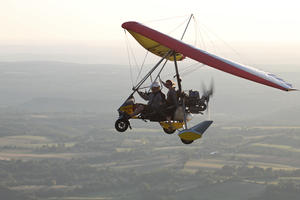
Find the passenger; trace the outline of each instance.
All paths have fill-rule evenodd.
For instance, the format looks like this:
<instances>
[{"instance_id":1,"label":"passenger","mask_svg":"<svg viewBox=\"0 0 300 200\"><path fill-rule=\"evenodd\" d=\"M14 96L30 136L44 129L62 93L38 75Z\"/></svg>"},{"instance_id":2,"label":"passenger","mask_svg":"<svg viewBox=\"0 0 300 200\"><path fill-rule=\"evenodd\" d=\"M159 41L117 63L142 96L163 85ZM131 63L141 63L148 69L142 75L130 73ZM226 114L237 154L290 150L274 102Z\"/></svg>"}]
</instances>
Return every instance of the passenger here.
<instances>
[{"instance_id":1,"label":"passenger","mask_svg":"<svg viewBox=\"0 0 300 200\"><path fill-rule=\"evenodd\" d=\"M175 89L175 85L176 85L174 81L170 80L167 80L164 84L163 80L162 82L167 89L168 89L167 98L167 105L169 106L173 106L177 107L178 106L178 102L177 93Z\"/></svg>"},{"instance_id":2,"label":"passenger","mask_svg":"<svg viewBox=\"0 0 300 200\"><path fill-rule=\"evenodd\" d=\"M162 113L161 111L164 106L165 108L166 101L165 96L161 91L160 86L158 82L155 82L151 84L151 91L150 93L146 93L138 91L138 93L144 100L148 101L147 105L141 104L137 104L137 108L134 111L130 116L131 117L137 115L143 111L143 112L150 113L154 112L159 114L163 114Z\"/></svg>"},{"instance_id":3,"label":"passenger","mask_svg":"<svg viewBox=\"0 0 300 200\"><path fill-rule=\"evenodd\" d=\"M175 82L171 80L167 80L166 82L161 81L166 88L168 88L167 98L166 102L166 107L167 121L171 122L169 121L172 119L175 112L178 106L178 100L177 93L175 89Z\"/></svg>"}]
</instances>

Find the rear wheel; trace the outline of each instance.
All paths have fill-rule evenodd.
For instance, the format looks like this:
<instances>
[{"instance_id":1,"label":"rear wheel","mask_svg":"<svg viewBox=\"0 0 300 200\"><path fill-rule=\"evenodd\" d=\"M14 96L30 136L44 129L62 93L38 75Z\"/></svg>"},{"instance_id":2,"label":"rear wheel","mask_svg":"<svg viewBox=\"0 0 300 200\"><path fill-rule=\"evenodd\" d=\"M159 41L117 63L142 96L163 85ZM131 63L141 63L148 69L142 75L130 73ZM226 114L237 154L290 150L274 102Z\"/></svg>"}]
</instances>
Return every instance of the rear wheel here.
<instances>
[{"instance_id":1,"label":"rear wheel","mask_svg":"<svg viewBox=\"0 0 300 200\"><path fill-rule=\"evenodd\" d=\"M123 119L118 119L117 121L116 119L115 126L116 130L120 132L123 132L127 130L129 125L128 121Z\"/></svg>"},{"instance_id":2,"label":"rear wheel","mask_svg":"<svg viewBox=\"0 0 300 200\"><path fill-rule=\"evenodd\" d=\"M181 139L182 143L186 144L190 144L193 143L193 140L187 140Z\"/></svg>"},{"instance_id":3,"label":"rear wheel","mask_svg":"<svg viewBox=\"0 0 300 200\"><path fill-rule=\"evenodd\" d=\"M208 106L204 103L199 106L201 110L201 111L205 111L207 107Z\"/></svg>"},{"instance_id":4,"label":"rear wheel","mask_svg":"<svg viewBox=\"0 0 300 200\"><path fill-rule=\"evenodd\" d=\"M171 129L163 128L164 132L167 134L172 134L177 130L175 129Z\"/></svg>"}]
</instances>

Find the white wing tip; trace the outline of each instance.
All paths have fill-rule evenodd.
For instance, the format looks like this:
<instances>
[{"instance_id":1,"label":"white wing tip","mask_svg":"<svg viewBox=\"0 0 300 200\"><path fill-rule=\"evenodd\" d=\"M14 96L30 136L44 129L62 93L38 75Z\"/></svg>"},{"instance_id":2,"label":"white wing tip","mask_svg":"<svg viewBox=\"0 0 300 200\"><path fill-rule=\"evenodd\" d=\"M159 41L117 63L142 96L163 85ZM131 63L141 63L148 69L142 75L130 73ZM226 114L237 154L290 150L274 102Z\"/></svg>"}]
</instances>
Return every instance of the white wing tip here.
<instances>
[{"instance_id":1,"label":"white wing tip","mask_svg":"<svg viewBox=\"0 0 300 200\"><path fill-rule=\"evenodd\" d=\"M287 89L287 91L299 91L299 89L295 88L291 88Z\"/></svg>"}]
</instances>

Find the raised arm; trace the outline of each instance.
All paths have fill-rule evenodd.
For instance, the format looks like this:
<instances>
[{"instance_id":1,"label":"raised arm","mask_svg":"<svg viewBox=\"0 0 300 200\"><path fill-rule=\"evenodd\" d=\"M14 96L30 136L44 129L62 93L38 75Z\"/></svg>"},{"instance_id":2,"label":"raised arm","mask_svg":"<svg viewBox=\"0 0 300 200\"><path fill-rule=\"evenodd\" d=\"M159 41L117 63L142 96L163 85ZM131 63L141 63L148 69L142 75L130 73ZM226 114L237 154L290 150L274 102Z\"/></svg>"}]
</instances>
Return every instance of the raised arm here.
<instances>
[{"instance_id":1,"label":"raised arm","mask_svg":"<svg viewBox=\"0 0 300 200\"><path fill-rule=\"evenodd\" d=\"M151 98L149 98L149 93L148 93L137 91L137 92L140 96L142 98L147 101Z\"/></svg>"}]
</instances>

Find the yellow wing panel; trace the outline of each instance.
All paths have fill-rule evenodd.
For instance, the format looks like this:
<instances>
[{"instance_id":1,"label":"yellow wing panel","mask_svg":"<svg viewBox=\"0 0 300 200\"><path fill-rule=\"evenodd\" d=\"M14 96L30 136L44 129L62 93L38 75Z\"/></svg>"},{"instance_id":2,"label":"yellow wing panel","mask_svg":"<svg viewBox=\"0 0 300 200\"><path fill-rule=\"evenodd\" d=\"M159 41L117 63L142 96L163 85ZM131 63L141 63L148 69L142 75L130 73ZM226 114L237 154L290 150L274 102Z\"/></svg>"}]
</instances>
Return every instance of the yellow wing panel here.
<instances>
[{"instance_id":1,"label":"yellow wing panel","mask_svg":"<svg viewBox=\"0 0 300 200\"><path fill-rule=\"evenodd\" d=\"M137 40L140 45L141 45L147 50L156 55L161 57L165 56L165 55L170 49L144 36L133 31L130 31L128 30L131 35ZM179 61L184 59L185 58L182 54L178 53L176 53L176 60ZM166 59L173 61L174 61L174 59L173 55L169 57Z\"/></svg>"}]
</instances>

